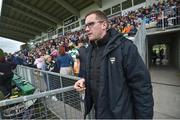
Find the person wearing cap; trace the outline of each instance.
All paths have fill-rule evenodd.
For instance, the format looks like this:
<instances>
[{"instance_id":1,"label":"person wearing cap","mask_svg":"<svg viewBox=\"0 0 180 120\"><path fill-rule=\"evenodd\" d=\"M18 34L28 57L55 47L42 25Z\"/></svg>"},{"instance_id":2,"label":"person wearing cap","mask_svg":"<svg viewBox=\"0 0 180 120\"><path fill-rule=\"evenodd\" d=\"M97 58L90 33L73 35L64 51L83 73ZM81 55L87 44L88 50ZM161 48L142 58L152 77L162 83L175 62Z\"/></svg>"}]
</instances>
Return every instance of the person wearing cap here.
<instances>
[{"instance_id":1,"label":"person wearing cap","mask_svg":"<svg viewBox=\"0 0 180 120\"><path fill-rule=\"evenodd\" d=\"M15 65L10 63L6 61L5 60L5 55L2 49L0 49L0 100L4 99L11 94L11 82L13 75L12 69L15 69L16 66Z\"/></svg>"}]
</instances>

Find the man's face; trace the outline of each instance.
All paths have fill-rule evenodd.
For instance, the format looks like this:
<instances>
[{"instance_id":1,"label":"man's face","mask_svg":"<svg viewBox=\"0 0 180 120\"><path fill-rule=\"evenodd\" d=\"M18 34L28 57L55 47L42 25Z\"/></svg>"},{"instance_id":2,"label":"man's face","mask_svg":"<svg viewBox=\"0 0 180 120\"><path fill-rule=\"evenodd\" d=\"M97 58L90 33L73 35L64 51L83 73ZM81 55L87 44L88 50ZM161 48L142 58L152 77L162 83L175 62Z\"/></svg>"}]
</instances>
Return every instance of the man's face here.
<instances>
[{"instance_id":1,"label":"man's face","mask_svg":"<svg viewBox=\"0 0 180 120\"><path fill-rule=\"evenodd\" d=\"M87 16L85 22L85 32L86 32L88 37L90 41L95 41L103 38L106 33L107 24L104 22L106 21L100 20L97 19L95 14L90 14L92 15Z\"/></svg>"}]
</instances>

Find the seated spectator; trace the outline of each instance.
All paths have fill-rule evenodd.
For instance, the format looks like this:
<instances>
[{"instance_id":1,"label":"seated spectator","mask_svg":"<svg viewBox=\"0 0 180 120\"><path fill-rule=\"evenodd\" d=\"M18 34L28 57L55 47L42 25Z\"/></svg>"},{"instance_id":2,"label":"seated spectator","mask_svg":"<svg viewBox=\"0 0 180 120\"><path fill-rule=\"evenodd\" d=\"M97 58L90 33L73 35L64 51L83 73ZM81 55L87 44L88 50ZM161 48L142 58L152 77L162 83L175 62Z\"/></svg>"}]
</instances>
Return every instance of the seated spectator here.
<instances>
[{"instance_id":1,"label":"seated spectator","mask_svg":"<svg viewBox=\"0 0 180 120\"><path fill-rule=\"evenodd\" d=\"M131 31L131 25L130 24L126 24L128 25L123 29L122 33L127 34Z\"/></svg>"},{"instance_id":2,"label":"seated spectator","mask_svg":"<svg viewBox=\"0 0 180 120\"><path fill-rule=\"evenodd\" d=\"M136 35L137 31L137 28L132 25L131 24L131 29L128 34L128 36L132 36Z\"/></svg>"}]
</instances>

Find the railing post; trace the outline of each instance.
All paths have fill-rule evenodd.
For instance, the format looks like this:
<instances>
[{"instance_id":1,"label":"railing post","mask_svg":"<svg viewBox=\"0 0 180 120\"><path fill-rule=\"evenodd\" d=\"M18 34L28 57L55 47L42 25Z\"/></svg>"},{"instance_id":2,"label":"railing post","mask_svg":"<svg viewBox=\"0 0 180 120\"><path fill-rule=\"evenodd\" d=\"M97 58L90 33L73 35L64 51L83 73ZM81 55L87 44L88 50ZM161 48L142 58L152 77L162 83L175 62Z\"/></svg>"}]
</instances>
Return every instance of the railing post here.
<instances>
[{"instance_id":1,"label":"railing post","mask_svg":"<svg viewBox=\"0 0 180 120\"><path fill-rule=\"evenodd\" d=\"M33 71L34 70L30 69L30 78L31 84L33 84L34 86L35 82Z\"/></svg>"},{"instance_id":2,"label":"railing post","mask_svg":"<svg viewBox=\"0 0 180 120\"><path fill-rule=\"evenodd\" d=\"M29 69L25 68L25 80L29 81L28 78L28 70Z\"/></svg>"},{"instance_id":3,"label":"railing post","mask_svg":"<svg viewBox=\"0 0 180 120\"><path fill-rule=\"evenodd\" d=\"M47 72L46 74L46 78L47 86L47 90L50 90L49 81L49 76Z\"/></svg>"},{"instance_id":4,"label":"railing post","mask_svg":"<svg viewBox=\"0 0 180 120\"><path fill-rule=\"evenodd\" d=\"M164 15L164 11L162 11L162 30L166 29L165 28L164 23L165 25L165 22L164 19L165 21L164 17L165 19Z\"/></svg>"},{"instance_id":5,"label":"railing post","mask_svg":"<svg viewBox=\"0 0 180 120\"><path fill-rule=\"evenodd\" d=\"M23 65L22 71L23 69L22 75L23 73L23 77L25 80L25 69Z\"/></svg>"},{"instance_id":6,"label":"railing post","mask_svg":"<svg viewBox=\"0 0 180 120\"><path fill-rule=\"evenodd\" d=\"M65 116L66 118L64 119L68 119L67 114L66 108L65 104L64 93L62 93L62 99L64 103L64 110ZM61 88L63 88L62 77L60 75L60 80Z\"/></svg>"}]
</instances>

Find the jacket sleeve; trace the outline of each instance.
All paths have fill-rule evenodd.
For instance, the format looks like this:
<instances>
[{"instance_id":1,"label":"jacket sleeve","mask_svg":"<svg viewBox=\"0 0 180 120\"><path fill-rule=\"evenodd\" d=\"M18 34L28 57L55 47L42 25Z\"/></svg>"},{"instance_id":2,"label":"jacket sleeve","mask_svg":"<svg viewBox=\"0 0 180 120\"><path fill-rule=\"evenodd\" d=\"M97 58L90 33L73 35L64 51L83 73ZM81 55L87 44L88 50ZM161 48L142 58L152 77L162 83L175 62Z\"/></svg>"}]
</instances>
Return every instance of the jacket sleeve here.
<instances>
[{"instance_id":1,"label":"jacket sleeve","mask_svg":"<svg viewBox=\"0 0 180 120\"><path fill-rule=\"evenodd\" d=\"M124 61L125 67L125 73L128 83L128 85L130 88L133 100L132 98L132 100L134 108L135 116L136 118L147 119L152 119L153 117L153 109L154 103L152 93L152 87L151 82L150 75L141 57L138 52L137 48L134 44L130 43L132 44L128 45L127 51L126 51L127 53L124 58L126 60Z\"/></svg>"}]
</instances>

